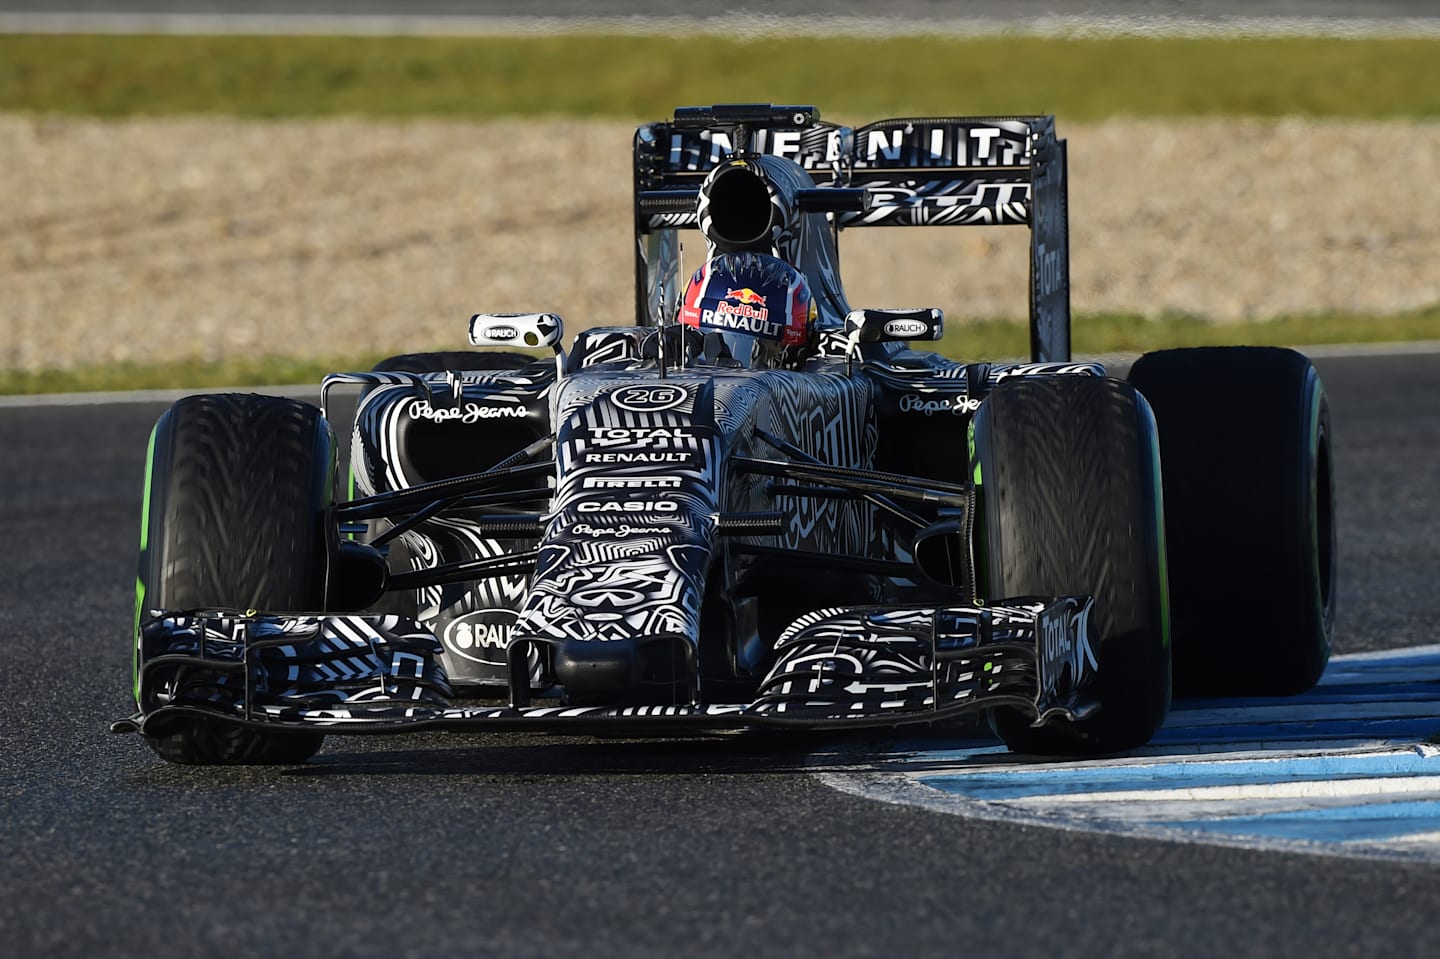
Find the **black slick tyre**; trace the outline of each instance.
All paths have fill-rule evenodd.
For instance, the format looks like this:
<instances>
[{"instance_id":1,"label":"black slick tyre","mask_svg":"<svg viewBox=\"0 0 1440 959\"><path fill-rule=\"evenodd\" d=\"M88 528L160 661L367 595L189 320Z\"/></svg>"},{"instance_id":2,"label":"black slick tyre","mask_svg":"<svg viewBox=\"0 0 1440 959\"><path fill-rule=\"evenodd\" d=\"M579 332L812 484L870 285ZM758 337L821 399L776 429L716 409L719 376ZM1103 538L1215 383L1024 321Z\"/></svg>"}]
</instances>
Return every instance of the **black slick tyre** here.
<instances>
[{"instance_id":1,"label":"black slick tyre","mask_svg":"<svg viewBox=\"0 0 1440 959\"><path fill-rule=\"evenodd\" d=\"M1329 409L1324 387L1312 363L1300 353L1280 348L1227 347L1175 350L1146 354L1136 362L1128 378L1149 400L1157 420L1163 458L1173 613L1175 679L1177 694L1219 696L1294 694L1313 687L1327 665L1335 627L1336 531Z\"/></svg>"},{"instance_id":2,"label":"black slick tyre","mask_svg":"<svg viewBox=\"0 0 1440 959\"><path fill-rule=\"evenodd\" d=\"M1075 375L1016 379L1000 384L981 406L974 422L974 454L981 478L979 532L983 595L993 600L1025 596L1094 595L1090 639L1098 660L1098 711L1075 722L1053 722L1036 728L1033 714L1013 707L992 710L991 724L1012 751L1045 755L1084 755L1117 752L1145 744L1164 720L1170 703L1170 667L1162 501L1154 423L1146 402L1132 387L1120 380Z\"/></svg>"},{"instance_id":3,"label":"black slick tyre","mask_svg":"<svg viewBox=\"0 0 1440 959\"><path fill-rule=\"evenodd\" d=\"M137 599L137 624L141 609L217 608L274 612L315 612L324 608L329 551L326 524L333 470L333 441L329 426L315 406L276 397L225 393L181 399L160 417L152 434ZM219 721L200 720L182 725L163 735L147 736L147 741L161 758L181 764L253 764L301 762L316 752L324 740L320 734L256 730Z\"/></svg>"}]
</instances>

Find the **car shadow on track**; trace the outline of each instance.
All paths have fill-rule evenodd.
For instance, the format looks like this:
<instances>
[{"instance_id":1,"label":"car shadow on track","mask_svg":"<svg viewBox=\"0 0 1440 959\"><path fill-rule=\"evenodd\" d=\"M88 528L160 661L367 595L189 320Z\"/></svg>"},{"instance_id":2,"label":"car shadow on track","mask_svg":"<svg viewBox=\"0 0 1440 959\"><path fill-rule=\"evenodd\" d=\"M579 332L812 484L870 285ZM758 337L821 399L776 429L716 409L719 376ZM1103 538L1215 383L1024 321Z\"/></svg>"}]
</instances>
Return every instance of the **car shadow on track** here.
<instances>
[{"instance_id":1,"label":"car shadow on track","mask_svg":"<svg viewBox=\"0 0 1440 959\"><path fill-rule=\"evenodd\" d=\"M647 774L792 774L864 765L885 748L877 736L818 736L811 734L766 732L677 739L581 738L513 734L501 737L407 737L397 740L336 740L308 764L284 768L285 776L317 778L357 775L548 777Z\"/></svg>"},{"instance_id":2,"label":"car shadow on track","mask_svg":"<svg viewBox=\"0 0 1440 959\"><path fill-rule=\"evenodd\" d=\"M912 729L902 735L893 730L860 730L823 733L764 730L678 738L598 737L514 733L478 735L448 733L365 737L330 737L322 752L304 764L279 766L187 767L150 762L134 776L138 782L156 784L200 776L213 782L284 778L330 780L358 777L408 776L537 779L621 775L787 775L858 771L885 762L902 742L911 748L921 739L947 740L966 733L961 729L918 733Z\"/></svg>"},{"instance_id":3,"label":"car shadow on track","mask_svg":"<svg viewBox=\"0 0 1440 959\"><path fill-rule=\"evenodd\" d=\"M485 776L550 777L629 774L721 775L789 774L852 770L869 766L894 749L895 731L857 731L820 734L769 730L683 738L645 739L513 734L482 737L458 735L387 737L383 739L332 739L321 753L307 764L283 768L286 776L317 778L357 775Z\"/></svg>"}]
</instances>

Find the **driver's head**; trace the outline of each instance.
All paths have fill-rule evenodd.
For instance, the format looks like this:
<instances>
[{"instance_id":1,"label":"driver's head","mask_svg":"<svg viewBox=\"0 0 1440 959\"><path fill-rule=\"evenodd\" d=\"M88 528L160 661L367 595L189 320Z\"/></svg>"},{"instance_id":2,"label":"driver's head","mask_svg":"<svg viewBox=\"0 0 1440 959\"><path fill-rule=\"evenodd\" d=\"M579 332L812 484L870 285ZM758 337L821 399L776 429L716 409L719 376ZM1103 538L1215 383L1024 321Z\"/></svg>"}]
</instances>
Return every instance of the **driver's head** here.
<instances>
[{"instance_id":1,"label":"driver's head","mask_svg":"<svg viewBox=\"0 0 1440 959\"><path fill-rule=\"evenodd\" d=\"M794 366L811 343L816 307L804 275L784 261L769 255L750 252L720 254L702 265L691 278L678 316L681 323L702 331L720 334L733 358L749 368Z\"/></svg>"}]
</instances>

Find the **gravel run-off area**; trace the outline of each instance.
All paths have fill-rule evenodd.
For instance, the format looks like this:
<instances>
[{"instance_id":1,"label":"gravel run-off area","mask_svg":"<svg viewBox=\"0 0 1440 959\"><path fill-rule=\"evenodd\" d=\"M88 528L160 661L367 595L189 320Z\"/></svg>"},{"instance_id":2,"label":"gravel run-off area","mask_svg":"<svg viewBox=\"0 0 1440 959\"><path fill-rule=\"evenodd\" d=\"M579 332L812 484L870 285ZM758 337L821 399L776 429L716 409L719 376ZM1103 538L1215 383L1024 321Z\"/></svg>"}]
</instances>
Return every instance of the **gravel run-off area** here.
<instances>
[{"instance_id":1,"label":"gravel run-off area","mask_svg":"<svg viewBox=\"0 0 1440 959\"><path fill-rule=\"evenodd\" d=\"M573 326L632 322L630 124L613 122L265 121L201 118L107 121L0 115L0 367L33 371L119 361L209 360L256 354L343 356L462 346L468 314L478 311L556 310ZM1194 314L1222 322L1325 310L1386 314L1440 303L1440 122L1325 122L1289 120L1112 121L1059 127L1070 142L1073 309ZM950 319L1025 315L1027 232L1020 228L852 230L841 238L847 290L855 306L941 306ZM688 259L703 249L698 234L688 234Z\"/></svg>"}]
</instances>

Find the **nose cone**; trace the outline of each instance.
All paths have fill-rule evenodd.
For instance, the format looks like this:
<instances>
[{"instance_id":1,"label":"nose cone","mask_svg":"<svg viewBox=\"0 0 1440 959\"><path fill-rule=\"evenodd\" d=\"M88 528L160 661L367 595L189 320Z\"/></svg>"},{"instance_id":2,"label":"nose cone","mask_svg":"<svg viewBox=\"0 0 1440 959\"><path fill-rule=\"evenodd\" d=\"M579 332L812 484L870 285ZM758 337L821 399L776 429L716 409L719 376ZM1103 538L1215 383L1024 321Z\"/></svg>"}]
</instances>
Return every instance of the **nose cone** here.
<instances>
[{"instance_id":1,"label":"nose cone","mask_svg":"<svg viewBox=\"0 0 1440 959\"><path fill-rule=\"evenodd\" d=\"M702 605L716 532L723 444L715 423L713 389L709 376L676 376L665 379L616 379L614 374L575 374L565 380L555 401L557 482L530 585L510 634L510 644L547 645L554 678L570 699L626 703L651 700L673 702L675 693L691 687Z\"/></svg>"}]
</instances>

